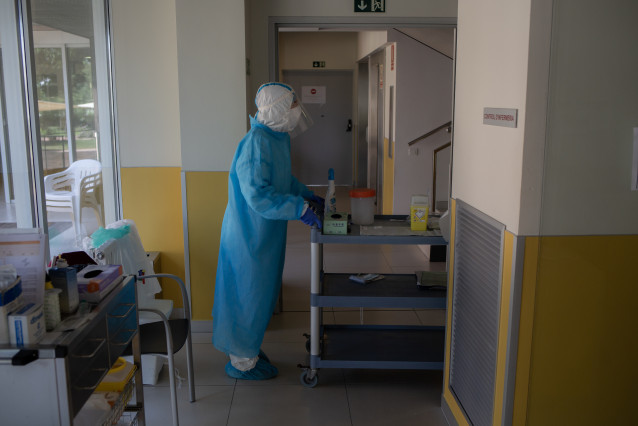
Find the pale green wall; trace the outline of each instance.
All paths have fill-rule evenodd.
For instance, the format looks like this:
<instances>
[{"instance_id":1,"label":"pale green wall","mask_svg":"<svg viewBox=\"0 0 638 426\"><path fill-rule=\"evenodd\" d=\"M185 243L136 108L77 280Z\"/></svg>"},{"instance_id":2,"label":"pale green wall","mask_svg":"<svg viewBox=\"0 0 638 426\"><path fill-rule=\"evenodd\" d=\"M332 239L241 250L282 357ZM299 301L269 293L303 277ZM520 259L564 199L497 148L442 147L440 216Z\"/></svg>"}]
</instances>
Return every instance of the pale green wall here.
<instances>
[{"instance_id":1,"label":"pale green wall","mask_svg":"<svg viewBox=\"0 0 638 426\"><path fill-rule=\"evenodd\" d=\"M133 2L125 0L112 0L112 15L113 41L118 137L121 167L181 167L177 48L177 43L174 0L137 0Z\"/></svg>"},{"instance_id":2,"label":"pale green wall","mask_svg":"<svg viewBox=\"0 0 638 426\"><path fill-rule=\"evenodd\" d=\"M186 171L228 171L236 147L246 130L246 108L244 3L240 1L209 0L205 1L176 1L178 71L179 79L182 167Z\"/></svg>"},{"instance_id":3,"label":"pale green wall","mask_svg":"<svg viewBox=\"0 0 638 426\"><path fill-rule=\"evenodd\" d=\"M591 0L564 0L554 2L552 34L547 143L542 209L542 235L613 234L638 234L638 191L630 191L633 128L638 126L638 8L638 2L617 0L602 2Z\"/></svg>"}]
</instances>

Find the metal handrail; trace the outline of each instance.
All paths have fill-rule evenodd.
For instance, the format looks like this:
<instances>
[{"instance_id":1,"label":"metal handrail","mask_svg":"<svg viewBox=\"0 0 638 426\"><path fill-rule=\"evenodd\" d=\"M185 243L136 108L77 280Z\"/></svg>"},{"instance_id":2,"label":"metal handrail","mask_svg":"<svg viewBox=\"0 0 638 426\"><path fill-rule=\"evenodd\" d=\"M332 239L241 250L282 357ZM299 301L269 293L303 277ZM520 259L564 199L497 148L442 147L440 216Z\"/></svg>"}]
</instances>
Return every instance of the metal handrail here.
<instances>
[{"instance_id":1,"label":"metal handrail","mask_svg":"<svg viewBox=\"0 0 638 426\"><path fill-rule=\"evenodd\" d=\"M408 146L410 146L432 135L445 128L447 128L448 133L451 129L452 121L450 121L446 123L415 139L409 142L408 141Z\"/></svg>"}]
</instances>

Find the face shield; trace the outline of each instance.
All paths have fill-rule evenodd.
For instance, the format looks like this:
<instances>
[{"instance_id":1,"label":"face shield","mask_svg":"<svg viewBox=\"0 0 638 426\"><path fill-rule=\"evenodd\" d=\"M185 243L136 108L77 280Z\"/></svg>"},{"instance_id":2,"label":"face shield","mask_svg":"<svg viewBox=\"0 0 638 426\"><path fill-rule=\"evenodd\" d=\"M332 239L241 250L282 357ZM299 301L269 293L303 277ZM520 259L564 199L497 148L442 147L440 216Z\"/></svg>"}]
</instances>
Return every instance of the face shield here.
<instances>
[{"instance_id":1,"label":"face shield","mask_svg":"<svg viewBox=\"0 0 638 426\"><path fill-rule=\"evenodd\" d=\"M293 129L289 131L291 138L298 136L309 128L313 125L313 121L310 115L304 106L297 98L293 91L294 96L293 98L293 102L291 106L291 113L298 117L296 121L296 125Z\"/></svg>"}]
</instances>

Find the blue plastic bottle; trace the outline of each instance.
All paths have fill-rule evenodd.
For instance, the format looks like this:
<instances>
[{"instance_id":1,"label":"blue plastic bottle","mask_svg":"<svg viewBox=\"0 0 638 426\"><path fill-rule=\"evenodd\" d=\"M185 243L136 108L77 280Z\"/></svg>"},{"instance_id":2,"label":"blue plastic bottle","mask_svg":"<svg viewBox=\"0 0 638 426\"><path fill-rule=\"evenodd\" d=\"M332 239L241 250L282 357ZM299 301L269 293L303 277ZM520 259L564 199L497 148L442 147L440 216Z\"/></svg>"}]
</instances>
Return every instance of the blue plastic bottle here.
<instances>
[{"instance_id":1,"label":"blue plastic bottle","mask_svg":"<svg viewBox=\"0 0 638 426\"><path fill-rule=\"evenodd\" d=\"M58 259L55 266L49 269L48 273L53 287L62 290L60 297L60 309L62 312L67 314L75 312L79 303L79 299L77 279L77 272L75 268L68 266L66 260L62 259Z\"/></svg>"}]
</instances>

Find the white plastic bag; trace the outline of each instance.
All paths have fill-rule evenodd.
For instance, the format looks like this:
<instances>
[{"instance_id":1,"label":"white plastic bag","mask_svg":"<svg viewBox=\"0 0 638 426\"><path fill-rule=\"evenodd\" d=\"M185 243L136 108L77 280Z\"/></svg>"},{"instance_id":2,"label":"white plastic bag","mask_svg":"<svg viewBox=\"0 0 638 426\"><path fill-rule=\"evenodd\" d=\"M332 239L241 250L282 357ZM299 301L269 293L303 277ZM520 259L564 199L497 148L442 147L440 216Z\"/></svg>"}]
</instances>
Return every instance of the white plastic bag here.
<instances>
[{"instance_id":1,"label":"white plastic bag","mask_svg":"<svg viewBox=\"0 0 638 426\"><path fill-rule=\"evenodd\" d=\"M154 274L152 262L147 255L144 249L136 227L134 221L129 219L125 219L110 224L105 228L108 230L113 230L128 227L128 232L119 234L117 238L107 240L98 247L90 247L94 257L99 264L111 264L122 265L123 274L146 275L150 275ZM145 301L154 299L156 294L162 290L158 280L154 277L137 282L138 300L142 305Z\"/></svg>"}]
</instances>

